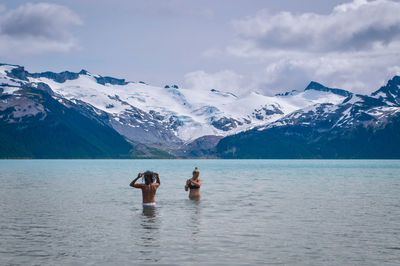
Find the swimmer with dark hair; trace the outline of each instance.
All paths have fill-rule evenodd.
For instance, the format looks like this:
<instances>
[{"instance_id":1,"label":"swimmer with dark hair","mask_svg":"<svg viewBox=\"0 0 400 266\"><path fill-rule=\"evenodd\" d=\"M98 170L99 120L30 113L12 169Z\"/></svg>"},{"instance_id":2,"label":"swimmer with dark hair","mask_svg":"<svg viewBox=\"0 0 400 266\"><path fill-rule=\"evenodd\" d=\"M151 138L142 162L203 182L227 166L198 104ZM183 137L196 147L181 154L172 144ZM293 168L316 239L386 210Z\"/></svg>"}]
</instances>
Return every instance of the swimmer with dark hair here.
<instances>
[{"instance_id":1,"label":"swimmer with dark hair","mask_svg":"<svg viewBox=\"0 0 400 266\"><path fill-rule=\"evenodd\" d=\"M142 190L143 207L144 206L156 206L155 199L156 192L161 183L159 177L158 173L150 171L146 171L146 172L138 174L137 178L133 180L130 184L131 187L138 188ZM145 182L145 184L136 184L137 180L142 177L143 177Z\"/></svg>"},{"instance_id":2,"label":"swimmer with dark hair","mask_svg":"<svg viewBox=\"0 0 400 266\"><path fill-rule=\"evenodd\" d=\"M202 184L202 180L199 178L200 172L197 166L195 169L192 173L192 178L186 180L185 191L188 191L190 188L189 197L191 199L201 199L200 188Z\"/></svg>"}]
</instances>

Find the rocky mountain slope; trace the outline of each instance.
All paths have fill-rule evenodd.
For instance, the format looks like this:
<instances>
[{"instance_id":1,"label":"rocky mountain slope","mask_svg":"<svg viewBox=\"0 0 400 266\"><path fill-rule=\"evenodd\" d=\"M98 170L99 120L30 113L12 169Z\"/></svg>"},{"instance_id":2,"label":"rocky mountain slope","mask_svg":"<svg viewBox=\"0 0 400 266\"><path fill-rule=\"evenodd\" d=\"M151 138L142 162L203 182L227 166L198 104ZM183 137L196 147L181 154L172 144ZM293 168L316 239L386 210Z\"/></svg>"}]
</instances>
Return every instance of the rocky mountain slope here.
<instances>
[{"instance_id":1,"label":"rocky mountain slope","mask_svg":"<svg viewBox=\"0 0 400 266\"><path fill-rule=\"evenodd\" d=\"M21 81L12 75L0 77L0 158L150 158L154 157L167 158L171 157L168 153L129 140L122 136L111 127L108 120L107 114L94 111L89 105L79 101L71 101L56 96L46 83L34 83Z\"/></svg>"},{"instance_id":2,"label":"rocky mountain slope","mask_svg":"<svg viewBox=\"0 0 400 266\"><path fill-rule=\"evenodd\" d=\"M143 82L130 82L120 79L95 75L83 70L77 73L67 71L59 73L48 72L30 73L20 66L0 64L0 117L2 140L0 146L0 157L35 157L79 158L104 157L118 158L147 157L222 157L233 158L318 157L342 157L340 152L333 156L328 147L321 152L322 143L344 136L348 137L358 130L364 131L358 134L373 135L395 121L399 105L398 76L372 95L357 95L345 90L329 88L312 81L306 89L268 96L254 92L232 93L228 88L223 91L207 87L195 90L171 85L160 87L151 86ZM40 153L44 146L48 152L44 154ZM291 153L286 150L296 151Z\"/></svg>"},{"instance_id":3,"label":"rocky mountain slope","mask_svg":"<svg viewBox=\"0 0 400 266\"><path fill-rule=\"evenodd\" d=\"M396 76L384 86L369 96L348 94L346 99L341 104L320 103L293 112L273 122L233 136L228 137L220 141L217 147L218 155L225 158L400 158L400 77Z\"/></svg>"}]
</instances>

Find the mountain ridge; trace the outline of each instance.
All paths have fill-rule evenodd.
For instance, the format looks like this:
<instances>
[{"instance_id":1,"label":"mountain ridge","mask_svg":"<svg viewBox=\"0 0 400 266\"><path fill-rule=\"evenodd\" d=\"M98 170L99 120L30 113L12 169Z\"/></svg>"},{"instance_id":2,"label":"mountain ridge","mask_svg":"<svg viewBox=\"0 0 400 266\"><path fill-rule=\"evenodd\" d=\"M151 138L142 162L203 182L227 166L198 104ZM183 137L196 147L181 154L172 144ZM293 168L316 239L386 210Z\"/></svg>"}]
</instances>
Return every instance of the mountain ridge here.
<instances>
[{"instance_id":1,"label":"mountain ridge","mask_svg":"<svg viewBox=\"0 0 400 266\"><path fill-rule=\"evenodd\" d=\"M387 82L387 84L369 95L356 94L354 99L336 105L324 104L319 104L307 109L300 109L266 126L255 128L249 131L226 137L219 142L216 148L218 156L224 158L304 158L347 159L362 158L366 159L377 158L386 158L395 159L400 158L400 78L396 76ZM380 93L387 95L391 93L389 97L383 97Z\"/></svg>"},{"instance_id":2,"label":"mountain ridge","mask_svg":"<svg viewBox=\"0 0 400 266\"><path fill-rule=\"evenodd\" d=\"M4 125L19 124L9 117L33 117L32 111L18 110L4 100L10 97L22 98L27 101L32 100L29 96L37 90L49 95L48 101L53 100L61 104L56 109L71 109L103 127L105 131L113 131L130 145L132 152L125 156L134 156L135 146L147 151L150 158L154 153L164 157L181 157L226 158L259 156L258 152L240 155L228 151L240 149L231 143L239 145L243 139L249 140L249 136L260 138L262 134L256 132L269 131L267 135L285 147L288 143L299 150L309 150L312 145L319 145L317 139L329 139L345 135L359 127L373 129L362 134L370 135L390 124L397 116L400 102L399 91L400 77L396 76L378 90L368 95L355 94L349 91L337 88L330 88L312 80L305 89L268 96L253 92L237 94L230 92L228 88L224 90L207 87L195 90L171 85L160 87L151 86L143 82L128 82L123 79L95 75L85 70L78 72L65 71L58 73L49 71L38 73L29 73L23 66L4 64L0 64L0 120ZM280 134L296 136L295 141L280 138ZM323 156L313 147L312 157ZM47 114L44 108L34 111L40 114ZM259 140L268 144L268 137ZM290 157L296 154L285 154ZM277 143L272 143L278 149Z\"/></svg>"}]
</instances>

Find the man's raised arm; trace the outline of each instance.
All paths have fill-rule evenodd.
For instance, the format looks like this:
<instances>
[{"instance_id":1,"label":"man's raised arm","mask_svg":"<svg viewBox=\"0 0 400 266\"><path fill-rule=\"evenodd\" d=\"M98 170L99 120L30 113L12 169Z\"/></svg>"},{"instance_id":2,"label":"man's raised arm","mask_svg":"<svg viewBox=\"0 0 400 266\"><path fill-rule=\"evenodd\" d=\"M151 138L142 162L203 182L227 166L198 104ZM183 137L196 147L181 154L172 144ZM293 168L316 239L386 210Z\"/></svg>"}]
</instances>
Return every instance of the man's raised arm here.
<instances>
[{"instance_id":1,"label":"man's raised arm","mask_svg":"<svg viewBox=\"0 0 400 266\"><path fill-rule=\"evenodd\" d=\"M156 178L156 182L158 185L159 187L161 185L160 178L159 179L159 174L157 173L155 173Z\"/></svg>"},{"instance_id":2,"label":"man's raised arm","mask_svg":"<svg viewBox=\"0 0 400 266\"><path fill-rule=\"evenodd\" d=\"M133 180L130 184L131 187L140 188L142 188L143 184L136 184L137 180L142 177L142 173L139 173L136 179Z\"/></svg>"}]
</instances>

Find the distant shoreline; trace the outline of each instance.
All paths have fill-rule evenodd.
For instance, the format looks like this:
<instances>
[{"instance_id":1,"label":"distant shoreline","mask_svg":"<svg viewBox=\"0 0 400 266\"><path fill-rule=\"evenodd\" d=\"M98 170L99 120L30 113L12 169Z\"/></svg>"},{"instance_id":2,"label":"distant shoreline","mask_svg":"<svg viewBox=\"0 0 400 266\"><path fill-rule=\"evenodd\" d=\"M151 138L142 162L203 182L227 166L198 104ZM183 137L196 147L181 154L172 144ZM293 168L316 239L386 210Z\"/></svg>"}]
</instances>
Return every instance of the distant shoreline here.
<instances>
[{"instance_id":1,"label":"distant shoreline","mask_svg":"<svg viewBox=\"0 0 400 266\"><path fill-rule=\"evenodd\" d=\"M400 160L400 158L175 158L171 159L165 158L0 158L0 161L19 160L77 160L144 160L142 161L151 160L164 160L168 161L179 160L221 160L219 161L228 160L230 161L235 160L292 160L322 160L320 161L329 160Z\"/></svg>"}]
</instances>

